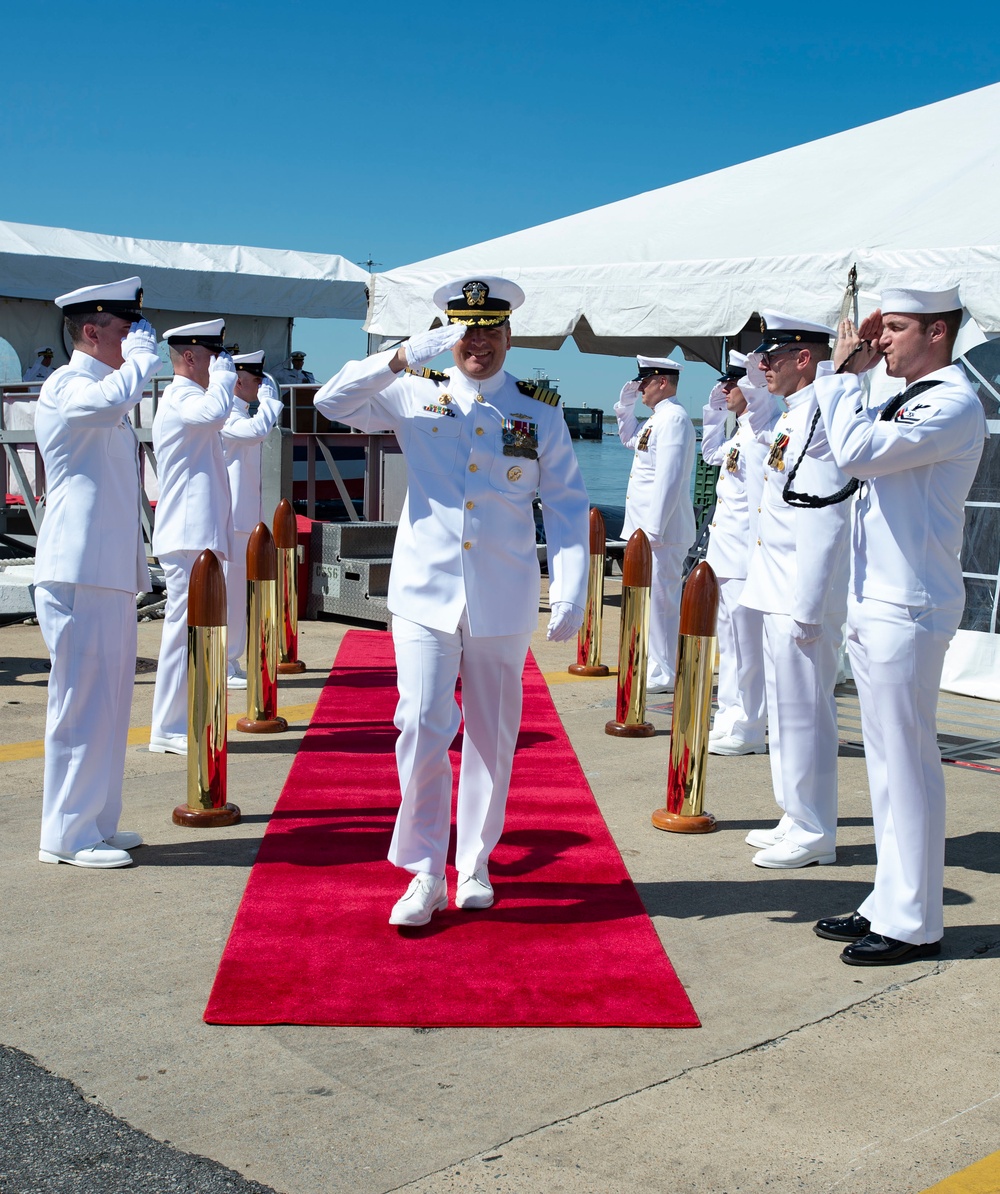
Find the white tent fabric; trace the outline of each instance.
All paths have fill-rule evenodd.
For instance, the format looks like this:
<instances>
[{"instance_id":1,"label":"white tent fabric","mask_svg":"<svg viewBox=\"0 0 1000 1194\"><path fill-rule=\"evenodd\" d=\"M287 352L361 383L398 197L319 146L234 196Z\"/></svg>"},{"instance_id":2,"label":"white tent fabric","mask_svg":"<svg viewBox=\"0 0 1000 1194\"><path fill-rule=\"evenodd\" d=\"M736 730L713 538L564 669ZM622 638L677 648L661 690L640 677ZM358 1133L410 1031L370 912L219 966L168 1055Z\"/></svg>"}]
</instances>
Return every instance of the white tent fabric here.
<instances>
[{"instance_id":1,"label":"white tent fabric","mask_svg":"<svg viewBox=\"0 0 1000 1194\"><path fill-rule=\"evenodd\" d=\"M718 364L722 336L735 336L762 307L790 310L806 319L829 322L837 316L849 268L857 262L860 287L874 296L885 284L921 281L929 287L960 284L964 304L984 332L1000 332L1000 241L995 198L1000 184L1000 83L864 126L376 276L369 304L368 331L382 335L407 335L430 326L439 314L429 299L436 287L448 279L478 273L507 276L523 287L527 299L512 321L516 344L555 349L571 335L582 351L618 355L668 350L679 343L687 354Z\"/></svg>"},{"instance_id":2,"label":"white tent fabric","mask_svg":"<svg viewBox=\"0 0 1000 1194\"><path fill-rule=\"evenodd\" d=\"M62 363L61 319L51 300L56 295L83 286L137 274L142 276L145 308L158 331L211 313L227 316L227 337L264 349L275 364L287 354L289 321L295 317L364 319L369 274L340 256L285 250L147 240L0 221L0 334L12 345L24 366L35 359L35 347L48 343L57 348L57 365Z\"/></svg>"}]
</instances>

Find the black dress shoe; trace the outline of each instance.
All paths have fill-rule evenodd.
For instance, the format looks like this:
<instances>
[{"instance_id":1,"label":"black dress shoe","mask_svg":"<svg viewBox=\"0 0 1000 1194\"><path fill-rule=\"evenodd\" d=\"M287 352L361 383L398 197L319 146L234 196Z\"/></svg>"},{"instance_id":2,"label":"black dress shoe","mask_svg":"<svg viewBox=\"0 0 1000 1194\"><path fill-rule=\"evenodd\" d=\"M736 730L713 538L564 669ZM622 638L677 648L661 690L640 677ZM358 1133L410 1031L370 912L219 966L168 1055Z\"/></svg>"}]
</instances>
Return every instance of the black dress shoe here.
<instances>
[{"instance_id":1,"label":"black dress shoe","mask_svg":"<svg viewBox=\"0 0 1000 1194\"><path fill-rule=\"evenodd\" d=\"M813 930L820 937L831 940L853 942L866 937L871 931L870 921L862 916L857 912L853 912L850 916L825 918L820 920L814 925Z\"/></svg>"},{"instance_id":2,"label":"black dress shoe","mask_svg":"<svg viewBox=\"0 0 1000 1194\"><path fill-rule=\"evenodd\" d=\"M847 964L865 966L894 964L940 955L941 941L921 944L912 944L875 933L870 933L861 940L847 946L840 955L842 961Z\"/></svg>"}]
</instances>

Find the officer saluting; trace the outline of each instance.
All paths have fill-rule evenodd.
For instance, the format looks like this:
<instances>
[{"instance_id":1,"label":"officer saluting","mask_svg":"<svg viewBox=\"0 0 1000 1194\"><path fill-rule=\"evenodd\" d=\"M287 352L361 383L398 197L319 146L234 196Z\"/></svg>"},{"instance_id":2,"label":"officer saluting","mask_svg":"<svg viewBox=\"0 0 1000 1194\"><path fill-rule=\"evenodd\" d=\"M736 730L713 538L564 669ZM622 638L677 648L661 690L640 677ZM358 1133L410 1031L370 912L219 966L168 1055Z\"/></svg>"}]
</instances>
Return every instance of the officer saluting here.
<instances>
[{"instance_id":1,"label":"officer saluting","mask_svg":"<svg viewBox=\"0 0 1000 1194\"><path fill-rule=\"evenodd\" d=\"M490 907L494 898L486 863L501 834L522 701L521 671L538 614L539 580L532 501L536 491L541 498L548 551L552 614L547 637L561 642L575 635L583 616L589 559L588 502L565 422L553 393L516 380L502 369L511 338L509 316L525 297L517 285L498 277L459 280L438 289L433 299L450 321L447 326L414 336L401 347L347 365L317 393L315 405L326 416L365 431L394 429L407 462L408 490L397 533L388 596L398 675L397 759L402 800L389 852L389 860L416 876L390 914L390 924L417 926L448 905L445 866L449 838L452 779L448 750L461 721L454 688L460 674L465 727L458 795L456 865L459 872L456 905L466 909ZM450 347L456 364L442 373L425 369L427 363Z\"/></svg>"},{"instance_id":2,"label":"officer saluting","mask_svg":"<svg viewBox=\"0 0 1000 1194\"><path fill-rule=\"evenodd\" d=\"M821 919L814 928L819 936L849 943L840 956L852 965L881 965L939 954L943 929L943 878L945 835L945 783L936 738L936 707L944 656L964 609L964 586L960 562L967 497L981 457L986 430L983 407L961 369L950 362L963 311L956 287L943 291L895 288L883 292L881 306L856 332L849 320L842 322L832 364L822 366L815 388L830 448L843 471L863 482L854 510L852 571L848 608L848 648L859 695L877 852L874 890L852 916ZM904 391L880 409L864 407L858 376L884 357L888 376L905 380Z\"/></svg>"},{"instance_id":3,"label":"officer saluting","mask_svg":"<svg viewBox=\"0 0 1000 1194\"><path fill-rule=\"evenodd\" d=\"M161 364L152 327L143 318L141 280L137 276L114 284L85 287L57 298L73 348L72 359L43 382L37 405L35 429L46 472L46 514L39 533L35 562L35 602L39 626L51 656L45 736L45 761L40 861L100 869L130 866L128 850L143 844L139 834L119 830L124 762L135 672L137 636L135 595L151 588L141 530L138 442L127 417Z\"/></svg>"}]
</instances>

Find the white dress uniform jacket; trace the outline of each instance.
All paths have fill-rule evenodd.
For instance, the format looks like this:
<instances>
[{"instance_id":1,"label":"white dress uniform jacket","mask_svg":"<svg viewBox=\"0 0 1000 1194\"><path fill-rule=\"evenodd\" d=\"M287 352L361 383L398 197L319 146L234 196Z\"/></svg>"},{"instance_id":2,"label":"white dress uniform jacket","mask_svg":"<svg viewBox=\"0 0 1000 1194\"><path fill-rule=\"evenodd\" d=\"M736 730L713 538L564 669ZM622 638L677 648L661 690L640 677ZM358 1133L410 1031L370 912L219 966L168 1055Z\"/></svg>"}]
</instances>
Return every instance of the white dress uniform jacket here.
<instances>
[{"instance_id":1,"label":"white dress uniform jacket","mask_svg":"<svg viewBox=\"0 0 1000 1194\"><path fill-rule=\"evenodd\" d=\"M54 371L54 367L50 365L46 366L40 356L28 368L25 372L22 379L24 383L31 383L46 380Z\"/></svg>"},{"instance_id":2,"label":"white dress uniform jacket","mask_svg":"<svg viewBox=\"0 0 1000 1194\"><path fill-rule=\"evenodd\" d=\"M45 766L40 847L45 852L72 854L110 838L117 830L122 804L122 782L136 660L135 594L151 587L141 535L138 442L126 415L140 399L143 386L161 365L156 352L134 352L117 371L80 352L73 352L70 362L45 381L38 400L35 428L46 471L46 514L39 532L35 566L35 600L40 628L51 656L45 737Z\"/></svg>"},{"instance_id":3,"label":"white dress uniform jacket","mask_svg":"<svg viewBox=\"0 0 1000 1194\"><path fill-rule=\"evenodd\" d=\"M408 488L395 543L388 597L389 611L421 625L453 633L466 611L471 635L497 636L530 633L537 627L540 580L531 500L537 491L542 503L549 565L550 599L585 606L589 561L588 502L562 411L520 393L515 379L504 371L476 385L454 366L442 382L390 371L391 350L347 365L317 393L314 405L326 416L365 431L394 430L408 466ZM537 441L537 459L504 454L504 426L524 426Z\"/></svg>"},{"instance_id":4,"label":"white dress uniform jacket","mask_svg":"<svg viewBox=\"0 0 1000 1194\"><path fill-rule=\"evenodd\" d=\"M262 444L280 417L283 407L281 400L270 386L261 385L259 393L260 399L257 411L251 416L249 405L238 396L234 396L232 409L222 429L223 450L231 493L234 530L238 534L248 535L262 519L261 490L261 462Z\"/></svg>"},{"instance_id":5,"label":"white dress uniform jacket","mask_svg":"<svg viewBox=\"0 0 1000 1194\"><path fill-rule=\"evenodd\" d=\"M834 693L838 653L846 611L849 501L817 509L791 507L782 496L788 472L801 457L817 407L814 387L808 386L788 398L788 410L773 419L773 408L758 390L748 393L750 424L761 443L769 446L757 530L740 603L764 614L765 681L772 780L777 803L783 809L782 828L788 841L825 855L834 854L837 822L837 719ZM841 490L848 480L834 462L820 421L814 434L809 455L801 462L794 484L795 492L827 497Z\"/></svg>"},{"instance_id":6,"label":"white dress uniform jacket","mask_svg":"<svg viewBox=\"0 0 1000 1194\"><path fill-rule=\"evenodd\" d=\"M877 851L874 890L858 909L877 933L919 946L942 937L945 828L945 786L936 737L936 706L944 655L964 610L964 590L960 560L965 518L964 505L982 454L985 424L981 403L958 366L948 366L919 380L938 383L909 398L889 419L881 418L884 408L866 409L857 376L833 374L831 366L822 366L815 387L832 452L844 471L863 480L853 517L851 594L848 610L848 649L859 694Z\"/></svg>"}]
</instances>

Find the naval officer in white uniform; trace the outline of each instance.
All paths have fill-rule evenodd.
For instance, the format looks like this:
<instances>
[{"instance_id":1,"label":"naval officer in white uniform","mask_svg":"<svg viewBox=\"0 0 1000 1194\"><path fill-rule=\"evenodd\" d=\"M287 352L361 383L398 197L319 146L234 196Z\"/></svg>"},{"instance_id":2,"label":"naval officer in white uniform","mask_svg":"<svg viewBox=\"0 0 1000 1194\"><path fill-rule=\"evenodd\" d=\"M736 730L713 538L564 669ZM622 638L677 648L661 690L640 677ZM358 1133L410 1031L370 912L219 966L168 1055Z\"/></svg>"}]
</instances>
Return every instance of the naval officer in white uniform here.
<instances>
[{"instance_id":1,"label":"naval officer in white uniform","mask_svg":"<svg viewBox=\"0 0 1000 1194\"><path fill-rule=\"evenodd\" d=\"M35 604L40 629L51 657L47 707L40 861L96 868L123 868L133 861L127 851L143 844L139 834L119 830L124 763L136 664L136 594L151 587L141 529L138 442L127 416L140 400L144 385L160 368L155 332L142 316L140 278L85 288L57 298L73 348L71 359L42 384L34 425L46 472L46 513L39 533L35 561Z\"/></svg>"},{"instance_id":2,"label":"naval officer in white uniform","mask_svg":"<svg viewBox=\"0 0 1000 1194\"><path fill-rule=\"evenodd\" d=\"M283 406L275 386L264 371L264 350L233 356L237 376L232 409L222 429L222 443L231 492L234 534L233 555L225 563L228 610L227 650L228 656L227 683L230 688L246 688L246 673L239 663L246 646L247 630L246 553L250 533L264 517L261 496L261 470L262 444L280 417ZM258 409L251 415L249 405L258 401Z\"/></svg>"},{"instance_id":3,"label":"naval officer in white uniform","mask_svg":"<svg viewBox=\"0 0 1000 1194\"><path fill-rule=\"evenodd\" d=\"M549 563L551 617L547 637L562 642L574 636L582 621L589 561L588 502L565 421L553 392L516 380L502 368L510 342L510 313L524 301L521 289L505 279L481 277L443 285L433 298L451 323L415 336L399 348L347 365L319 391L314 403L324 415L364 431L391 428L397 436L407 464L408 490L397 533L388 596L398 673L397 760L402 798L389 853L390 860L415 876L390 915L391 925L420 925L447 905L445 866L449 839L452 775L448 751L461 721L454 688L460 674L465 722L456 825L457 907L488 908L494 899L487 863L501 833L522 702L522 669L531 635L537 624L540 581L531 502L537 491L542 503ZM450 347L455 365L440 374L423 366Z\"/></svg>"},{"instance_id":4,"label":"naval officer in white uniform","mask_svg":"<svg viewBox=\"0 0 1000 1194\"><path fill-rule=\"evenodd\" d=\"M703 411L702 457L708 465L720 467L706 559L718 577L720 593L717 634L719 647L718 707L710 735L709 752L720 755L739 755L764 752L766 727L763 650L763 614L740 603L747 571L751 542L756 539L757 511L760 501L767 448L758 441L750 426L745 395L737 383L746 376L746 355L731 349L727 369L716 384ZM729 417L734 415L737 423L731 435L726 435Z\"/></svg>"},{"instance_id":5,"label":"naval officer in white uniform","mask_svg":"<svg viewBox=\"0 0 1000 1194\"><path fill-rule=\"evenodd\" d=\"M673 360L639 356L637 377L625 385L614 408L621 443L635 452L628 485L622 537L627 540L637 529L643 529L650 543L652 562L646 691L653 693L674 691L683 564L696 532L690 491L695 449L695 432L690 417L675 398L682 364ZM653 413L641 425L633 410L637 398Z\"/></svg>"},{"instance_id":6,"label":"naval officer in white uniform","mask_svg":"<svg viewBox=\"0 0 1000 1194\"><path fill-rule=\"evenodd\" d=\"M286 386L296 384L316 384L316 379L312 373L304 369L305 352L299 351L293 351L290 355L275 371L273 376L276 383L281 386Z\"/></svg>"},{"instance_id":7,"label":"naval officer in white uniform","mask_svg":"<svg viewBox=\"0 0 1000 1194\"><path fill-rule=\"evenodd\" d=\"M852 568L848 610L848 649L859 696L877 853L874 889L853 915L822 919L814 929L822 937L849 942L840 957L851 965L879 965L938 955L943 931L943 881L945 838L945 785L936 734L936 706L945 651L961 619L965 597L960 558L965 520L964 505L979 465L986 430L983 407L961 368L950 363L962 312L957 287L942 291L895 287L882 293L881 308L857 330L844 320L832 364L823 366L814 386L831 450L843 470L862 482L853 517ZM888 376L902 380L903 392L879 408L865 405L858 376L884 357Z\"/></svg>"},{"instance_id":8,"label":"naval officer in white uniform","mask_svg":"<svg viewBox=\"0 0 1000 1194\"><path fill-rule=\"evenodd\" d=\"M28 383L44 381L54 372L52 363L54 354L54 350L49 346L41 346L36 351L36 358L24 373L22 381Z\"/></svg>"},{"instance_id":9,"label":"naval officer in white uniform","mask_svg":"<svg viewBox=\"0 0 1000 1194\"><path fill-rule=\"evenodd\" d=\"M189 575L200 552L212 548L225 563L233 557L232 503L221 434L232 407L237 374L229 354L223 350L224 320L216 319L173 328L165 332L175 379L162 393L152 428L160 494L156 509L152 547L165 573L167 598L155 684L149 750L159 753L187 754L187 612Z\"/></svg>"},{"instance_id":10,"label":"naval officer in white uniform","mask_svg":"<svg viewBox=\"0 0 1000 1194\"><path fill-rule=\"evenodd\" d=\"M848 480L833 461L819 422L813 382L820 361L829 358L832 329L777 312L762 311L763 342L748 361L748 376L744 381L751 427L761 442L769 445L757 529L741 603L763 613L766 699L772 778L776 801L784 812L775 829L751 831L746 843L760 848L753 860L757 866L774 869L794 869L815 863L832 865L836 860L838 734L834 691L838 653L845 619L848 565ZM784 399L788 409L774 419L774 405L758 384L761 368L768 393Z\"/></svg>"}]
</instances>

